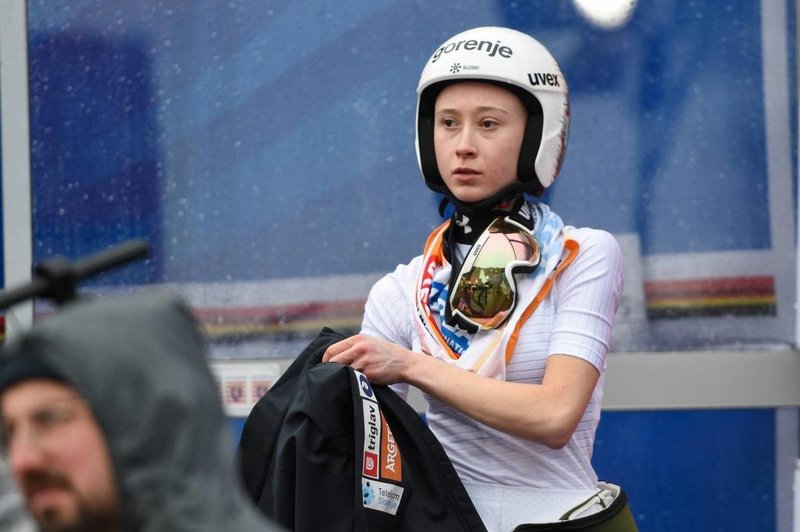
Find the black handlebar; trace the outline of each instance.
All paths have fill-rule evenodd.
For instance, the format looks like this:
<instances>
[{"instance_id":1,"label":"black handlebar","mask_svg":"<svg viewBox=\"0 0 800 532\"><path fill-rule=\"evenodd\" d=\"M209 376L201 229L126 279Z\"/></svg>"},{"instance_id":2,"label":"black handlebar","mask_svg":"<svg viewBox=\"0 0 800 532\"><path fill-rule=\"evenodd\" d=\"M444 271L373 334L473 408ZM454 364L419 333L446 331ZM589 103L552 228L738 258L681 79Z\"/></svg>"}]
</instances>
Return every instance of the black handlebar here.
<instances>
[{"instance_id":1,"label":"black handlebar","mask_svg":"<svg viewBox=\"0 0 800 532\"><path fill-rule=\"evenodd\" d=\"M58 304L62 304L76 298L75 285L84 279L145 256L148 252L148 244L143 240L131 240L78 261L71 263L62 258L58 257L36 266L31 282L0 292L0 310L31 298L42 297L51 298Z\"/></svg>"}]
</instances>

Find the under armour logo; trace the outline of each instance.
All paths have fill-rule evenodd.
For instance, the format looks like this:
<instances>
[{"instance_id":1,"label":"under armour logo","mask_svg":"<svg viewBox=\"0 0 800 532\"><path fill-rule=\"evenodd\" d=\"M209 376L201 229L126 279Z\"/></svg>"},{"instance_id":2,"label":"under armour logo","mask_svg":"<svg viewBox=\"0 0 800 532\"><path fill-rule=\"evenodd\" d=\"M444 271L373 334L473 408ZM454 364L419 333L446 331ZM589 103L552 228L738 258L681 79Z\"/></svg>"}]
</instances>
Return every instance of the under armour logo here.
<instances>
[{"instance_id":1,"label":"under armour logo","mask_svg":"<svg viewBox=\"0 0 800 532\"><path fill-rule=\"evenodd\" d=\"M470 220L468 216L462 216L462 218L460 219L456 219L456 225L457 225L463 229L464 234L469 234L472 230L470 226L468 225Z\"/></svg>"}]
</instances>

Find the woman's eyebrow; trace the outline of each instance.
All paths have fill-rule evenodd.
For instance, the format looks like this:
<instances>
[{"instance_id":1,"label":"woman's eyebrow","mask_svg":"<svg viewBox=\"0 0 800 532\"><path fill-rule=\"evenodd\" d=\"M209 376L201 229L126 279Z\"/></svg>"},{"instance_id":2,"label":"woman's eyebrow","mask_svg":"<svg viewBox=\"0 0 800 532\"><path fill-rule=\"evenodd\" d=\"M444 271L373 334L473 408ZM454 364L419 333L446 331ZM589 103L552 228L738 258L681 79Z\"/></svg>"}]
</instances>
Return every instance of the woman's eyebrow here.
<instances>
[{"instance_id":1,"label":"woman's eyebrow","mask_svg":"<svg viewBox=\"0 0 800 532\"><path fill-rule=\"evenodd\" d=\"M499 107L489 105L487 106L482 106L466 111L456 108L444 108L436 111L435 113L436 115L443 114L465 114L468 112L477 112L481 113L488 112L499 112L505 114L509 114L509 111Z\"/></svg>"}]
</instances>

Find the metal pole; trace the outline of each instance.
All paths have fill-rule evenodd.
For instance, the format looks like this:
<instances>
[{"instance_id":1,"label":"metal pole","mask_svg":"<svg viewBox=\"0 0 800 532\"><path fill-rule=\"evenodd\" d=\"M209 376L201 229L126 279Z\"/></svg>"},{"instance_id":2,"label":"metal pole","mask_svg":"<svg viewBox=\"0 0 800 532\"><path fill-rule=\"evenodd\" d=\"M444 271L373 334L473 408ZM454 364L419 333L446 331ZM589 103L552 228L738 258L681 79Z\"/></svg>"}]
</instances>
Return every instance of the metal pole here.
<instances>
[{"instance_id":1,"label":"metal pole","mask_svg":"<svg viewBox=\"0 0 800 532\"><path fill-rule=\"evenodd\" d=\"M0 135L2 154L3 254L6 288L31 280L32 249L31 181L28 71L27 0L0 0L0 116L2 124ZM6 310L6 338L10 338L29 327L33 321L33 301L27 301Z\"/></svg>"}]
</instances>

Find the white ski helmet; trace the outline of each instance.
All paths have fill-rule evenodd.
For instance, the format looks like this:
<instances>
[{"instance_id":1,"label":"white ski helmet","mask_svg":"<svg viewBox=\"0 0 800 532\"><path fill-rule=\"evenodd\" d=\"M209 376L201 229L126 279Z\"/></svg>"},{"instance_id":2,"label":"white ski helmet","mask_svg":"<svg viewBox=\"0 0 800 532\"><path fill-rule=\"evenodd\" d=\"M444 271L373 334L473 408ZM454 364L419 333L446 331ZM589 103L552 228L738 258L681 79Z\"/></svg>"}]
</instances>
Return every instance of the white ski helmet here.
<instances>
[{"instance_id":1,"label":"white ski helmet","mask_svg":"<svg viewBox=\"0 0 800 532\"><path fill-rule=\"evenodd\" d=\"M417 89L417 114L416 147L419 166L428 187L437 192L449 193L437 167L433 138L435 97L450 83L462 81L484 81L498 85L515 93L527 108L529 115L518 164L518 180L526 193L540 194L553 183L557 176L564 158L568 134L569 120L568 88L560 68L555 59L543 45L528 35L512 29L500 27L479 27L457 34L438 47L423 69Z\"/></svg>"}]
</instances>

